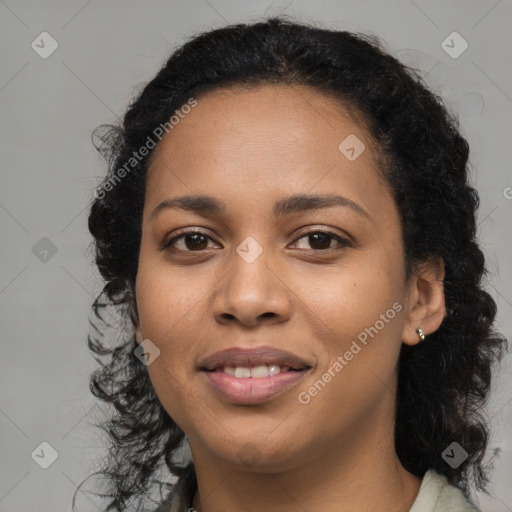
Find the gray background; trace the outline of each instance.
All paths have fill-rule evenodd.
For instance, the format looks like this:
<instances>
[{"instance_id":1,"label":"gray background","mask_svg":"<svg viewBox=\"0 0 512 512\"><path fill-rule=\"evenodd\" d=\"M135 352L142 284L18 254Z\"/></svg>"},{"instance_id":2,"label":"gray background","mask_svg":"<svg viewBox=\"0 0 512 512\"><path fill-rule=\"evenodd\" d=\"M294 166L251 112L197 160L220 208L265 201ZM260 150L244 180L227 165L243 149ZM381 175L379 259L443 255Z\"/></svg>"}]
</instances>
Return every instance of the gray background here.
<instances>
[{"instance_id":1,"label":"gray background","mask_svg":"<svg viewBox=\"0 0 512 512\"><path fill-rule=\"evenodd\" d=\"M95 459L102 456L102 438L92 424L101 419L103 410L94 400L88 389L89 373L97 367L86 345L90 306L101 285L92 263L85 207L105 168L89 140L92 129L121 115L140 84L152 78L174 47L194 33L229 23L256 20L263 15L286 13L301 21L320 21L327 26L372 33L384 38L388 49L406 63L420 67L429 85L443 96L451 109L459 113L463 131L470 144L474 183L480 192L479 235L492 274L487 287L499 305L498 327L510 340L512 329L512 270L511 266L512 182L511 164L512 90L512 0L454 1L409 0L364 2L353 0L279 1L261 0L246 2L219 0L163 1L111 0L36 1L0 0L0 45L2 49L0 72L0 224L1 234L0 301L2 341L0 404L1 459L0 476L0 512L63 511L71 509L71 497L77 485L94 470ZM496 456L490 496L477 495L482 511L512 511L512 398L510 382L510 356L506 357L488 409L493 427L491 444ZM440 44L455 30L470 44L467 50L455 59ZM44 60L31 46L45 30L59 43L56 51ZM59 455L46 470L37 464L51 453L38 445L47 441ZM83 493L78 510L99 510ZM50 48L49 39L45 39L44 52ZM451 44L457 51L461 41Z\"/></svg>"}]
</instances>

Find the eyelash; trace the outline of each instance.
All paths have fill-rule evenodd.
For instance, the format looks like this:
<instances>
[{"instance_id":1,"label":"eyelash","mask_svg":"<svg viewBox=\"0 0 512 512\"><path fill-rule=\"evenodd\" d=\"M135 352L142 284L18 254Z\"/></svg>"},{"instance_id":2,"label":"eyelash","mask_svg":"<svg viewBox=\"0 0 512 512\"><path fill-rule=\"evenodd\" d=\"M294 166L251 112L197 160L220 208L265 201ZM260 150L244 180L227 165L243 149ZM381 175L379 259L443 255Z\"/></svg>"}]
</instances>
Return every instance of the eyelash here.
<instances>
[{"instance_id":1,"label":"eyelash","mask_svg":"<svg viewBox=\"0 0 512 512\"><path fill-rule=\"evenodd\" d=\"M339 250L345 247L352 247L352 244L348 240L333 232L328 230L320 230L312 230L303 234L292 243L296 243L303 238L317 233L328 235L338 241L338 247L331 247L324 249L310 249L311 251L328 253L334 250ZM194 253L199 253L205 250L200 250L196 251L177 249L172 246L176 241L187 236L197 234L205 236L207 239L214 240L210 236L205 233L198 230L189 230L182 232L162 244L161 250L173 250L177 252Z\"/></svg>"}]
</instances>

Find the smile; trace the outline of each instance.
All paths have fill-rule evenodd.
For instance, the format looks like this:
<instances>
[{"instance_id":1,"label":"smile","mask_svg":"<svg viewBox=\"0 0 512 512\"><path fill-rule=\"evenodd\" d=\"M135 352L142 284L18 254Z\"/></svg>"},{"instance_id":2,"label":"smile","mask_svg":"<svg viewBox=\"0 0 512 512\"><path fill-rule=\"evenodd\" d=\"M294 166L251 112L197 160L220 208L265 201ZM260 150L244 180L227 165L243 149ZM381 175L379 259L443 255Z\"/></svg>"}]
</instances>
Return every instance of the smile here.
<instances>
[{"instance_id":1,"label":"smile","mask_svg":"<svg viewBox=\"0 0 512 512\"><path fill-rule=\"evenodd\" d=\"M252 367L236 366L230 366L218 367L213 371L222 372L240 378L264 378L269 376L279 375L277 374L292 371L297 371L299 370L292 369L288 366L281 366L273 364L262 364Z\"/></svg>"}]
</instances>

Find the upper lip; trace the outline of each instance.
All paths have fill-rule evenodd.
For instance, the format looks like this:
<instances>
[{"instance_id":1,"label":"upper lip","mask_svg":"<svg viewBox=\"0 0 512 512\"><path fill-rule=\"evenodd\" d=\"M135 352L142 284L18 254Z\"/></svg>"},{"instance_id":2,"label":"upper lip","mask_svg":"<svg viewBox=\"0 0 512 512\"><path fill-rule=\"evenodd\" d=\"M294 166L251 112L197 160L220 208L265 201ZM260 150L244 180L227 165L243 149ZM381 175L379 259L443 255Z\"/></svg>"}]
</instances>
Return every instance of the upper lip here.
<instances>
[{"instance_id":1,"label":"upper lip","mask_svg":"<svg viewBox=\"0 0 512 512\"><path fill-rule=\"evenodd\" d=\"M230 366L235 367L249 367L266 364L271 365L288 366L292 369L297 370L310 367L304 360L292 353L269 346L262 346L254 348L241 348L235 347L217 352L203 360L200 364L200 369L210 371L212 371L220 367Z\"/></svg>"}]
</instances>

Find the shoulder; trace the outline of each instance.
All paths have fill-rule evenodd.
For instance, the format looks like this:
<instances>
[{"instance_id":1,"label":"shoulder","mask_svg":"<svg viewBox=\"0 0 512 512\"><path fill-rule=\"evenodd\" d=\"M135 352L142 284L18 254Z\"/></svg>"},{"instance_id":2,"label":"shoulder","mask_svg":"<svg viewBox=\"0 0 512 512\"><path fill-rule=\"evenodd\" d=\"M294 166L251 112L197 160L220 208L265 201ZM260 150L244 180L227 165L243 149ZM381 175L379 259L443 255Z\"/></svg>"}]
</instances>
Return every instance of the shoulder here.
<instances>
[{"instance_id":1,"label":"shoulder","mask_svg":"<svg viewBox=\"0 0 512 512\"><path fill-rule=\"evenodd\" d=\"M481 512L463 493L459 488L449 483L446 477L432 469L425 473L417 496L409 512Z\"/></svg>"}]
</instances>

